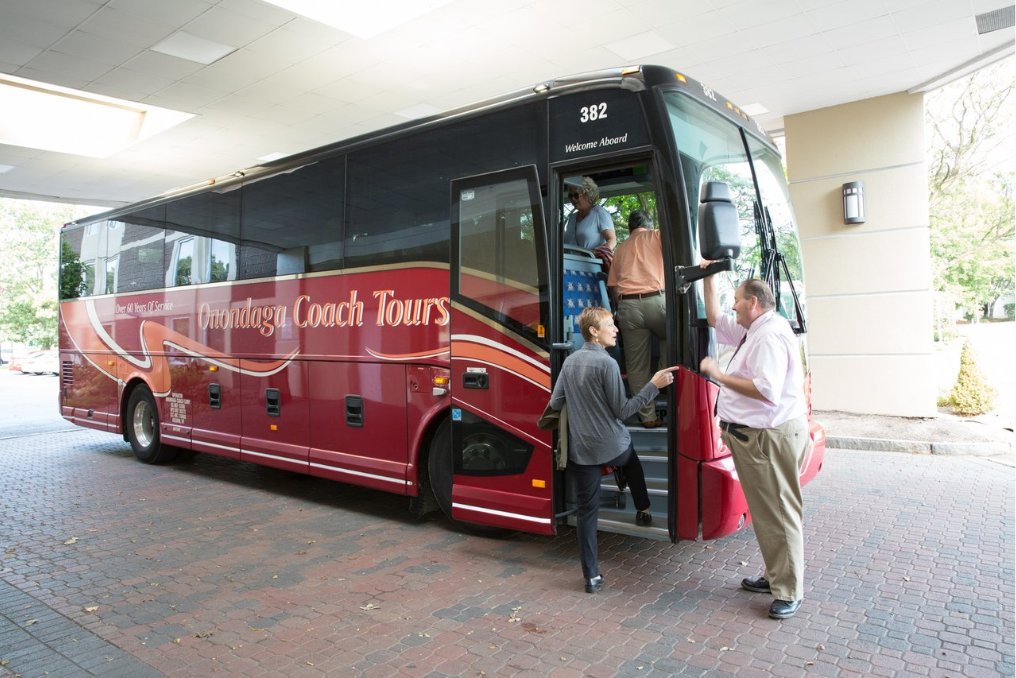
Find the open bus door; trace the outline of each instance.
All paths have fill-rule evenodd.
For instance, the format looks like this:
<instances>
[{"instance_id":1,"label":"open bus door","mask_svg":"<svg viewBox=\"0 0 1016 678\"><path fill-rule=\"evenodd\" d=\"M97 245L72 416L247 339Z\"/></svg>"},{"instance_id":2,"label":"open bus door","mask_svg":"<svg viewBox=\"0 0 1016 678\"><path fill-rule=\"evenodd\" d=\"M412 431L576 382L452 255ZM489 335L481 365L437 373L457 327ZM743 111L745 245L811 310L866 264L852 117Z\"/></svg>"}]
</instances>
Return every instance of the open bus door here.
<instances>
[{"instance_id":1,"label":"open bus door","mask_svg":"<svg viewBox=\"0 0 1016 678\"><path fill-rule=\"evenodd\" d=\"M555 533L553 489L554 471L550 433L536 426L550 393L550 370L546 329L549 319L548 266L545 225L538 173L535 165L453 180L451 186L451 309L450 374L453 475L452 490L452 519L541 534Z\"/></svg>"}]
</instances>

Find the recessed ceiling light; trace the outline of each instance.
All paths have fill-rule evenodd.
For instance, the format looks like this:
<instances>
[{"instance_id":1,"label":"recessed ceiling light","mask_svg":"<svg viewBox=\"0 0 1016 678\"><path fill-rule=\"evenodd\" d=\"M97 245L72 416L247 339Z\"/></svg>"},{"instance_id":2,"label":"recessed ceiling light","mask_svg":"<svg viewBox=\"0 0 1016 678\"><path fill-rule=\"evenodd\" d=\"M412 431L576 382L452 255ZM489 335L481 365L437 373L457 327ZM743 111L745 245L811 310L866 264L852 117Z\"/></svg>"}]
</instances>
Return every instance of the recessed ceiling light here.
<instances>
[{"instance_id":1,"label":"recessed ceiling light","mask_svg":"<svg viewBox=\"0 0 1016 678\"><path fill-rule=\"evenodd\" d=\"M190 118L191 114L103 96L7 75L0 75L0 110L5 111L0 118L0 143L92 157L106 157L136 142L157 134Z\"/></svg>"},{"instance_id":2,"label":"recessed ceiling light","mask_svg":"<svg viewBox=\"0 0 1016 678\"><path fill-rule=\"evenodd\" d=\"M211 64L235 51L236 47L214 42L191 34L184 31L178 31L152 47L151 50L161 53L207 65Z\"/></svg>"},{"instance_id":3,"label":"recessed ceiling light","mask_svg":"<svg viewBox=\"0 0 1016 678\"><path fill-rule=\"evenodd\" d=\"M743 112L751 116L758 116L769 112L769 109L760 103L754 102L756 103L751 103L744 106L740 107Z\"/></svg>"},{"instance_id":4,"label":"recessed ceiling light","mask_svg":"<svg viewBox=\"0 0 1016 678\"><path fill-rule=\"evenodd\" d=\"M323 2L319 0L265 0L270 3L313 20L339 29L362 39L367 39L406 23L451 2L451 0L371 0L367 2Z\"/></svg>"}]
</instances>

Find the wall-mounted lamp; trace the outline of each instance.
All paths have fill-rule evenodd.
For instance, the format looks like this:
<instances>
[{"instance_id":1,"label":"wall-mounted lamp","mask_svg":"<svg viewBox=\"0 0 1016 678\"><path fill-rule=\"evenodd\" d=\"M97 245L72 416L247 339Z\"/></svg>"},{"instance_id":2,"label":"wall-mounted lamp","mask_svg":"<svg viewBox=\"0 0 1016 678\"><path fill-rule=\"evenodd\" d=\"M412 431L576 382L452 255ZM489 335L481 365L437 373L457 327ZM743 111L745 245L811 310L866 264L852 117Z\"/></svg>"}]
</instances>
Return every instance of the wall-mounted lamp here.
<instances>
[{"instance_id":1,"label":"wall-mounted lamp","mask_svg":"<svg viewBox=\"0 0 1016 678\"><path fill-rule=\"evenodd\" d=\"M866 219L864 192L864 183L859 181L842 184L843 210L843 218L845 224L858 224L865 223Z\"/></svg>"}]
</instances>

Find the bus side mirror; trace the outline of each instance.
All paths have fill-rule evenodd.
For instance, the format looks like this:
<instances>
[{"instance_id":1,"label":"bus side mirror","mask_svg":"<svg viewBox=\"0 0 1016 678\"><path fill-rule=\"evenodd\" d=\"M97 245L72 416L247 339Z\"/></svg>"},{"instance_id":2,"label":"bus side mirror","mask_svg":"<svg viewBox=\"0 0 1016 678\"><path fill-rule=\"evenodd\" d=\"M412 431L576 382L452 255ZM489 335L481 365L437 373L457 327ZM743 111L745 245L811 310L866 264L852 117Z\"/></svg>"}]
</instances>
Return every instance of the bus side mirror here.
<instances>
[{"instance_id":1,"label":"bus side mirror","mask_svg":"<svg viewBox=\"0 0 1016 678\"><path fill-rule=\"evenodd\" d=\"M729 185L724 182L705 182L700 200L698 223L699 227L700 253L705 260L736 259L740 253L740 228L737 210L733 203Z\"/></svg>"}]
</instances>

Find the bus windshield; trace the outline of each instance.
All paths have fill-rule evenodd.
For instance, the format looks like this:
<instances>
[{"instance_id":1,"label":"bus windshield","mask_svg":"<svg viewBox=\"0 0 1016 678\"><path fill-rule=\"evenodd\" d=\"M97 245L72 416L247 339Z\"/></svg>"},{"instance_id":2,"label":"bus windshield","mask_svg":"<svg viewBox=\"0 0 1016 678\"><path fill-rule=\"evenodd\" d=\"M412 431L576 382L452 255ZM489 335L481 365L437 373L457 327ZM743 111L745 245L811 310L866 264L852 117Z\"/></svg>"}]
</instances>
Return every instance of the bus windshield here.
<instances>
[{"instance_id":1,"label":"bus windshield","mask_svg":"<svg viewBox=\"0 0 1016 678\"><path fill-rule=\"evenodd\" d=\"M788 188L779 155L759 140L747 134L747 150L739 127L721 114L679 92L664 94L682 168L688 199L692 232L697 234L698 202L704 182L719 181L729 184L741 227L741 251L734 274L720 277L719 290L721 307L726 311L732 309L734 289L739 282L750 277L761 277L778 282L774 286L779 310L799 331L803 330L803 279L798 236L790 205ZM699 317L704 317L704 307L699 308ZM754 189L757 180L759 193Z\"/></svg>"}]
</instances>

